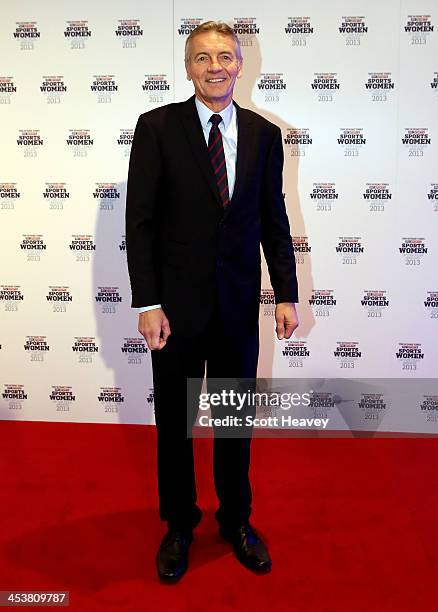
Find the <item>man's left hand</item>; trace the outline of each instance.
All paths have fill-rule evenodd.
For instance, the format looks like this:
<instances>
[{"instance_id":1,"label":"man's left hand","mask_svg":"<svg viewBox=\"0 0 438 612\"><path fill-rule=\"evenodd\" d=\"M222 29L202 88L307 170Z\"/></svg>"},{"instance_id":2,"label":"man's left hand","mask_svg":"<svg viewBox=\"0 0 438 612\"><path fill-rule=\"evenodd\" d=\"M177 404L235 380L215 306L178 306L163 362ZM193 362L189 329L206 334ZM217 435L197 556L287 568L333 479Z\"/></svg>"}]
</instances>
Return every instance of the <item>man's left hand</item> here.
<instances>
[{"instance_id":1,"label":"man's left hand","mask_svg":"<svg viewBox=\"0 0 438 612\"><path fill-rule=\"evenodd\" d=\"M280 340L285 339L289 339L299 324L298 316L295 307L295 303L289 303L277 303L275 310L276 328L277 338Z\"/></svg>"}]
</instances>

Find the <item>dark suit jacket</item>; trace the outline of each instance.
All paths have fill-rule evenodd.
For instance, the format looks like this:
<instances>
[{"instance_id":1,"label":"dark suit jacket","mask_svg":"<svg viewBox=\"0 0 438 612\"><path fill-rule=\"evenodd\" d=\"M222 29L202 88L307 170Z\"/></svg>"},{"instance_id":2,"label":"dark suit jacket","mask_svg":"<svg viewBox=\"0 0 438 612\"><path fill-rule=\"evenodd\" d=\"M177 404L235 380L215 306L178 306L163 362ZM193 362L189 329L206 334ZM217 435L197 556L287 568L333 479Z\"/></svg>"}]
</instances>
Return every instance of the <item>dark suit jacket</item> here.
<instances>
[{"instance_id":1,"label":"dark suit jacket","mask_svg":"<svg viewBox=\"0 0 438 612\"><path fill-rule=\"evenodd\" d=\"M207 324L217 298L225 322L231 333L244 332L258 326L261 273L260 243L266 259L276 302L298 302L298 294L294 254L282 190L283 149L280 129L259 115L235 104L237 111L238 139L235 186L231 202L224 212L220 199L193 96L185 102L166 105L143 114L138 119L132 146L129 168L126 209L126 242L133 308L160 303L169 320L171 331L188 336L198 333Z\"/></svg>"}]
</instances>

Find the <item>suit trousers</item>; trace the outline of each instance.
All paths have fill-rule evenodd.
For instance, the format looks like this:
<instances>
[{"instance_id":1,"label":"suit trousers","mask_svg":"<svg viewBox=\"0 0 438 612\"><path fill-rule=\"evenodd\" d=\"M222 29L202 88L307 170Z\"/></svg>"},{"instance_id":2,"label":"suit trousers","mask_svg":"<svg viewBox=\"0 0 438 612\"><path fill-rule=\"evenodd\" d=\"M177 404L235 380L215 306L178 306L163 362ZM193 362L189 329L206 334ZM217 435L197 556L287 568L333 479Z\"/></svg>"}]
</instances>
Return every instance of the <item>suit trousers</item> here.
<instances>
[{"instance_id":1,"label":"suit trousers","mask_svg":"<svg viewBox=\"0 0 438 612\"><path fill-rule=\"evenodd\" d=\"M255 384L259 351L259 334L258 325L236 337L229 333L221 317L219 307L217 303L207 326L196 336L188 338L171 333L164 348L152 351L155 416L157 432L157 452L159 507L161 519L168 522L168 528L189 531L200 521L201 513L197 501L192 438L188 436L187 419L193 424L198 412L198 404L187 401L187 378L200 379L199 392L205 374L208 392L215 390L209 380L216 384L218 378L243 378L253 380ZM251 512L252 495L249 477L251 432L246 431L246 437L224 437L215 430L213 448L213 472L215 489L219 502L216 518L220 524L229 529L239 526L248 520Z\"/></svg>"}]
</instances>

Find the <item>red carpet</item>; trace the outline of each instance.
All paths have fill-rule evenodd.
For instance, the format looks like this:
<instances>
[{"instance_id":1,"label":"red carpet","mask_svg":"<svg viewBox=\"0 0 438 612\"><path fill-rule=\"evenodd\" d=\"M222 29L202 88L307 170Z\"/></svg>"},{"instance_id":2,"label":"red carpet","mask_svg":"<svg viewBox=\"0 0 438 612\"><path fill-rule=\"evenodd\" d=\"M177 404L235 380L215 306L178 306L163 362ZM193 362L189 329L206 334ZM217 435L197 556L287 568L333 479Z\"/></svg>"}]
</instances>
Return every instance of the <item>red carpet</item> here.
<instances>
[{"instance_id":1,"label":"red carpet","mask_svg":"<svg viewBox=\"0 0 438 612\"><path fill-rule=\"evenodd\" d=\"M436 439L312 439L254 440L253 449L254 526L266 537L273 559L273 572L267 576L255 576L240 566L224 543L217 537L214 519L215 500L211 479L211 440L196 441L198 474L199 502L205 513L192 545L190 570L178 585L162 586L155 577L154 553L164 531L156 512L155 463L155 429L146 426L4 422L0 423L2 456L0 476L1 508L0 590L26 589L70 590L70 610L90 611L191 610L294 610L306 612L437 610L437 513L438 503Z\"/></svg>"}]
</instances>

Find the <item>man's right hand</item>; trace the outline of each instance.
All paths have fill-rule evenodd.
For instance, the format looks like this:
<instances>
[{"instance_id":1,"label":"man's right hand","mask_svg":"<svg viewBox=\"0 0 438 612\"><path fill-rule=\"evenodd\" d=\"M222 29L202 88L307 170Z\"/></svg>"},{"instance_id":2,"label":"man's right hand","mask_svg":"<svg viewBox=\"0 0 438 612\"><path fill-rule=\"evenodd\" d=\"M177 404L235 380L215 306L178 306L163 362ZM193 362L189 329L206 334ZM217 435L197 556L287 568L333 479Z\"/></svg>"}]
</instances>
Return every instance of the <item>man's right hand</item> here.
<instances>
[{"instance_id":1,"label":"man's right hand","mask_svg":"<svg viewBox=\"0 0 438 612\"><path fill-rule=\"evenodd\" d=\"M162 308L154 308L154 309L140 313L139 315L138 330L145 339L150 350L161 350L166 345L167 339L171 332L170 329L169 322Z\"/></svg>"}]
</instances>

